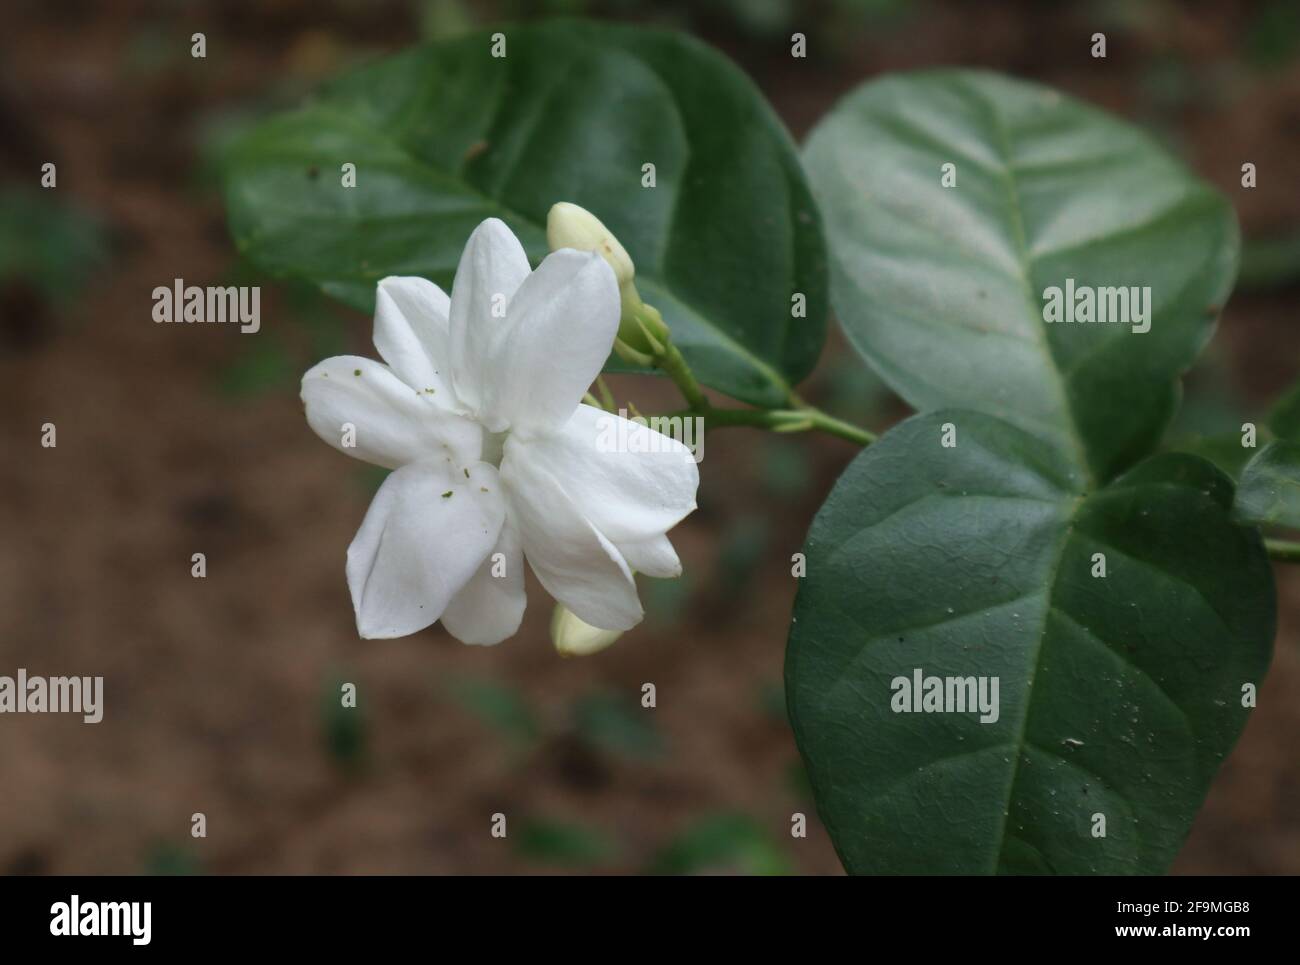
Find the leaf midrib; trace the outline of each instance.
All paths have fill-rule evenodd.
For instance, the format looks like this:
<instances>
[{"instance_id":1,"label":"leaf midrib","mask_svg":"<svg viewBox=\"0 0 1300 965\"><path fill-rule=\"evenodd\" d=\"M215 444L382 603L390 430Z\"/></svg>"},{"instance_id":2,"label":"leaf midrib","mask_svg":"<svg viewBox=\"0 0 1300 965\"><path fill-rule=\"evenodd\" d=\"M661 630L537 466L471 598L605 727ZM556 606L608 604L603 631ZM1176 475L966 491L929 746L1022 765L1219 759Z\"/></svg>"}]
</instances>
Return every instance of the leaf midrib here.
<instances>
[{"instance_id":1,"label":"leaf midrib","mask_svg":"<svg viewBox=\"0 0 1300 965\"><path fill-rule=\"evenodd\" d=\"M1048 340L1045 323L1040 323L1042 315L1032 284L1034 260L1027 242L1022 203L1016 179L1011 134L995 102L987 99L976 88L966 86L968 93L982 106L991 119L1000 161L998 172L1006 193L1019 278L1032 331L1053 376L1050 382L1055 387L1061 411L1065 416L1065 438L1072 451L1074 460L1083 473L1089 488L1096 482L1070 401L1063 372Z\"/></svg>"},{"instance_id":2,"label":"leaf midrib","mask_svg":"<svg viewBox=\"0 0 1300 965\"><path fill-rule=\"evenodd\" d=\"M1086 492L1073 496L1071 508L1064 518L1064 523L1052 561L1047 570L1048 578L1044 581L1045 595L1041 625L1032 642L1030 666L1025 685L1024 709L1015 737L1016 750L1003 806L997 847L989 874L996 874L1003 860L1021 760L1027 747L1028 725L1033 708L1034 683L1041 665L1042 653L1054 604L1054 595L1061 564L1072 535L1076 514L1087 498Z\"/></svg>"}]
</instances>

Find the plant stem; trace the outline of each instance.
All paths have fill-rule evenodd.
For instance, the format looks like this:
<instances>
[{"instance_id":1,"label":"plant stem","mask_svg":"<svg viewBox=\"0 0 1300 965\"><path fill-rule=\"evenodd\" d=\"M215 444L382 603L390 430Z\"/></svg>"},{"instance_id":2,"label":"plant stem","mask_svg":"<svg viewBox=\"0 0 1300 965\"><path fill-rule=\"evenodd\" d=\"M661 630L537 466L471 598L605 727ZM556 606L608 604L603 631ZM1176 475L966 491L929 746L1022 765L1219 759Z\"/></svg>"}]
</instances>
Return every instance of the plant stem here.
<instances>
[{"instance_id":1,"label":"plant stem","mask_svg":"<svg viewBox=\"0 0 1300 965\"><path fill-rule=\"evenodd\" d=\"M616 400L608 387L602 375L597 377L596 383L597 389L600 394L601 407L611 413L617 410Z\"/></svg>"},{"instance_id":2,"label":"plant stem","mask_svg":"<svg viewBox=\"0 0 1300 965\"><path fill-rule=\"evenodd\" d=\"M681 417L703 416L706 426L754 426L778 432L796 432L817 429L864 446L876 440L875 435L867 430L836 418L806 403L794 393L790 393L790 401L794 408L769 410L713 407L675 344L669 340L653 354L654 363L674 382L688 404L688 409L671 415Z\"/></svg>"},{"instance_id":3,"label":"plant stem","mask_svg":"<svg viewBox=\"0 0 1300 965\"><path fill-rule=\"evenodd\" d=\"M1266 538L1264 542L1268 555L1275 560L1296 563L1300 563L1300 542L1288 540Z\"/></svg>"},{"instance_id":4,"label":"plant stem","mask_svg":"<svg viewBox=\"0 0 1300 965\"><path fill-rule=\"evenodd\" d=\"M711 406L677 346L670 341L663 347L663 351L654 355L655 363L678 387L691 409L696 410L706 410Z\"/></svg>"},{"instance_id":5,"label":"plant stem","mask_svg":"<svg viewBox=\"0 0 1300 965\"><path fill-rule=\"evenodd\" d=\"M877 437L867 430L835 418L813 407L770 410L715 407L707 404L701 408L692 408L673 413L669 417L703 417L706 427L749 426L779 432L795 432L816 429L863 446L870 445Z\"/></svg>"}]
</instances>

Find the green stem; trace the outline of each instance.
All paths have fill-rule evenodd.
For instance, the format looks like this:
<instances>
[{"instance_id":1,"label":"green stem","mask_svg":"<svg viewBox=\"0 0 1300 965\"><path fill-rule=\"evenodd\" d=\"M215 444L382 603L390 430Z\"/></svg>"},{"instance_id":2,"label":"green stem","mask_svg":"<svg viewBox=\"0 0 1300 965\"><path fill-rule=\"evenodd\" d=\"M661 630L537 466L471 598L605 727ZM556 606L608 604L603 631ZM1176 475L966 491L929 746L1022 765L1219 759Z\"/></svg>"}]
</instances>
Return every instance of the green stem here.
<instances>
[{"instance_id":1,"label":"green stem","mask_svg":"<svg viewBox=\"0 0 1300 965\"><path fill-rule=\"evenodd\" d=\"M611 413L616 411L617 407L615 399L612 393L608 387L602 375L597 377L596 383L597 389L600 394L601 407Z\"/></svg>"},{"instance_id":2,"label":"green stem","mask_svg":"<svg viewBox=\"0 0 1300 965\"><path fill-rule=\"evenodd\" d=\"M1266 538L1264 542L1268 555L1275 560L1287 562L1300 563L1300 542L1288 540Z\"/></svg>"},{"instance_id":3,"label":"green stem","mask_svg":"<svg viewBox=\"0 0 1300 965\"><path fill-rule=\"evenodd\" d=\"M867 430L831 416L814 407L769 410L714 407L706 404L703 408L693 408L671 414L675 417L703 417L706 427L743 426L762 428L777 432L798 432L816 429L865 447L875 441L876 436Z\"/></svg>"},{"instance_id":4,"label":"green stem","mask_svg":"<svg viewBox=\"0 0 1300 965\"><path fill-rule=\"evenodd\" d=\"M690 407L673 415L687 417L702 416L707 426L741 425L759 427L778 432L796 432L817 429L864 446L875 441L876 436L867 430L836 418L806 403L794 393L790 393L790 401L795 408L766 410L760 409L718 408L711 404L676 345L669 339L666 344L654 346L653 361L675 384Z\"/></svg>"},{"instance_id":5,"label":"green stem","mask_svg":"<svg viewBox=\"0 0 1300 965\"><path fill-rule=\"evenodd\" d=\"M706 410L711 406L677 346L670 341L654 357L655 363L678 387L691 409L696 410Z\"/></svg>"}]
</instances>

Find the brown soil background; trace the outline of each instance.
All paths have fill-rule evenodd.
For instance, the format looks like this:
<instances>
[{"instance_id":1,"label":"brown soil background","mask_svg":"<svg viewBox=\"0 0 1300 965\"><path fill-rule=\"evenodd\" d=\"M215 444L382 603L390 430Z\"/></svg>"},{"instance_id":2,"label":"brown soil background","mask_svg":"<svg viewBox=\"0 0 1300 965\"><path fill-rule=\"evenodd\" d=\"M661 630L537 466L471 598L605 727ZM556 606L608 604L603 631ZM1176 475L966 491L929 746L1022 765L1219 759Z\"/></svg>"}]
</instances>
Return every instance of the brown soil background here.
<instances>
[{"instance_id":1,"label":"brown soil background","mask_svg":"<svg viewBox=\"0 0 1300 965\"><path fill-rule=\"evenodd\" d=\"M831 439L770 440L742 429L709 437L699 511L675 533L690 581L635 632L595 659L560 660L547 641L550 602L534 583L523 631L498 649L463 648L437 628L401 641L356 638L342 560L370 497L356 470L306 429L293 377L254 392L222 391L222 381L250 348L234 328L154 326L149 292L177 276L192 284L220 283L234 263L218 197L200 172L202 130L226 111L291 97L358 57L404 46L450 9L479 22L534 13L527 5L319 2L123 3L7 3L0 66L0 171L10 183L36 184L42 161L58 162L58 196L96 213L109 229L110 259L70 306L11 283L0 294L0 673L104 675L107 713L96 727L61 715L0 717L0 873L474 873L642 870L667 845L711 815L744 814L793 872L839 873L838 861L797 778L797 752L776 704L793 586L786 563L853 448ZM1168 133L1194 167L1236 202L1248 239L1300 226L1300 72L1295 61L1265 73L1243 61L1243 42L1263 3L1023 4L918 3L881 21L833 4L798 5L816 52L805 65L788 58L788 28L757 28L731 5L613 4L620 16L689 28L740 60L800 138L842 92L887 69L973 63L1043 80ZM1225 764L1174 871L1189 873L1300 872L1300 654L1300 572L1279 567L1280 625L1274 664L1246 733ZM1225 312L1214 355L1225 384L1256 413L1297 374L1295 282L1268 293L1236 294ZM571 724L575 703L596 692L620 696L633 711L643 681L657 684L656 755L593 740ZM540 737L516 740L459 696L467 681L496 683L535 708ZM514 840L528 821L580 826L615 843L596 859ZM332 752L324 703L342 679L359 686L359 753ZM263 287L263 331L284 340L298 372L315 359L273 287ZM808 394L825 399L850 353L833 337ZM368 355L368 320L346 315L346 345ZM623 381L616 388L638 400L670 399L659 386ZM1109 32L1109 59L1092 61L1086 40L1096 28ZM189 34L207 31L207 61L189 60ZM905 412L886 400L869 417L880 428ZM791 812L810 814L808 839L789 838ZM490 814L508 814L512 839L489 836ZM1259 165L1259 188L1239 188L1244 160ZM704 863L709 870L753 870L727 855ZM58 448L39 447L41 423L57 423ZM190 578L191 553L207 553L208 578ZM191 813L206 814L208 837L190 838Z\"/></svg>"}]
</instances>

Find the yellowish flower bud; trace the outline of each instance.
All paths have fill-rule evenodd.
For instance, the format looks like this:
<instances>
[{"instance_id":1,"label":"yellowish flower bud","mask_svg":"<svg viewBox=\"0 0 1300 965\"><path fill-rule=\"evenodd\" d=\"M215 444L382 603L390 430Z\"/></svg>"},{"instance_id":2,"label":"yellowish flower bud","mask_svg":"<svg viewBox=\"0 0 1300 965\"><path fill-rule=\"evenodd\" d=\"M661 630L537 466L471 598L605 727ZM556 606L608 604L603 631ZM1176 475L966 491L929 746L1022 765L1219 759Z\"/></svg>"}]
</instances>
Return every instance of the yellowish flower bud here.
<instances>
[{"instance_id":1,"label":"yellowish flower bud","mask_svg":"<svg viewBox=\"0 0 1300 965\"><path fill-rule=\"evenodd\" d=\"M634 264L623 246L598 218L580 206L565 201L553 205L549 212L547 220L547 240L551 251L566 248L599 253L613 269L620 288L625 288L635 275Z\"/></svg>"},{"instance_id":2,"label":"yellowish flower bud","mask_svg":"<svg viewBox=\"0 0 1300 965\"><path fill-rule=\"evenodd\" d=\"M596 628L586 623L561 604L556 604L550 627L552 640L560 656L583 656L596 653L608 647L622 635L622 631L613 631Z\"/></svg>"},{"instance_id":3,"label":"yellowish flower bud","mask_svg":"<svg viewBox=\"0 0 1300 965\"><path fill-rule=\"evenodd\" d=\"M547 242L552 250L568 248L599 253L613 269L620 288L621 316L615 350L624 360L637 365L650 366L668 343L670 331L657 309L643 302L634 281L635 270L632 260L622 245L599 219L580 206L565 201L552 205L547 220Z\"/></svg>"}]
</instances>

